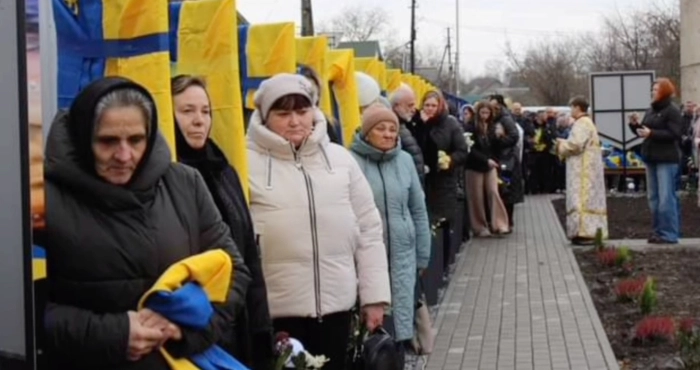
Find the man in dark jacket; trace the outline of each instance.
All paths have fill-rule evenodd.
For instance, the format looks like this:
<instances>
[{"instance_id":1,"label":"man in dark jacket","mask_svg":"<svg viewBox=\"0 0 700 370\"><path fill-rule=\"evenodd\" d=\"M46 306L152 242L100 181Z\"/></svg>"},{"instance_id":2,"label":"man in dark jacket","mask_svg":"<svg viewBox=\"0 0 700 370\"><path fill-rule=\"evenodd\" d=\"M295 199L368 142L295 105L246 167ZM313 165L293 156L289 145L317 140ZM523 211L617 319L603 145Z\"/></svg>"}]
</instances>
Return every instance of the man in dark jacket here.
<instances>
[{"instance_id":1,"label":"man in dark jacket","mask_svg":"<svg viewBox=\"0 0 700 370\"><path fill-rule=\"evenodd\" d=\"M422 150L411 132L407 126L412 126L416 123L412 122L416 112L416 97L414 92L408 85L403 85L393 93L390 100L392 108L399 119L400 125L400 131L399 131L402 147L402 149L412 155L417 171L422 182L424 181L425 173L425 167Z\"/></svg>"},{"instance_id":2,"label":"man in dark jacket","mask_svg":"<svg viewBox=\"0 0 700 370\"><path fill-rule=\"evenodd\" d=\"M49 294L44 320L49 369L166 370L170 368L159 348L163 348L175 358L188 358L206 351L219 341L234 324L234 319L244 303L250 275L200 174L192 168L172 162L168 145L159 133L155 101L143 87L124 78L108 77L92 83L79 94L68 112L60 112L51 128L46 145L45 173L46 181L46 242ZM219 248L233 260L229 298L216 306L207 327L200 330L179 325L148 309L138 309L140 298L170 266L188 257Z\"/></svg>"}]
</instances>

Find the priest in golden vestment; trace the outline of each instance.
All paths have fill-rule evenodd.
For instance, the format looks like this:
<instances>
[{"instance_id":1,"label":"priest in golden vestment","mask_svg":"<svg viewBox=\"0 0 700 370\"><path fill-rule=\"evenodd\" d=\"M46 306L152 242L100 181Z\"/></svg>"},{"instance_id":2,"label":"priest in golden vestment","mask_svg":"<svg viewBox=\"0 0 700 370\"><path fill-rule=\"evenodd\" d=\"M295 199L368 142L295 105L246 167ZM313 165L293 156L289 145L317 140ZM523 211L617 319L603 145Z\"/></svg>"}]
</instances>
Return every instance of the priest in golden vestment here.
<instances>
[{"instance_id":1,"label":"priest in golden vestment","mask_svg":"<svg viewBox=\"0 0 700 370\"><path fill-rule=\"evenodd\" d=\"M596 126L587 114L589 105L585 98L577 97L570 102L571 114L575 121L572 126L569 137L565 139L557 139L556 152L566 163L566 199L567 221L567 236L575 245L592 245L598 229L602 231L603 238L607 238L608 232L606 197L606 190L604 176L604 166L601 149L601 145Z\"/></svg>"}]
</instances>

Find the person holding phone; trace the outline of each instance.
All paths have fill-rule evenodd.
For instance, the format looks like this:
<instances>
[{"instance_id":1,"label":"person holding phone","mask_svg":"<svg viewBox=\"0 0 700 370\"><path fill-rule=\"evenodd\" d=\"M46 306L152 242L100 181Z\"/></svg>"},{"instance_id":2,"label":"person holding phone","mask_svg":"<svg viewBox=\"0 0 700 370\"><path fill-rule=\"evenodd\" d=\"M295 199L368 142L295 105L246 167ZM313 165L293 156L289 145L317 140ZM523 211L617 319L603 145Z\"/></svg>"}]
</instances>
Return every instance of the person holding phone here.
<instances>
[{"instance_id":1,"label":"person holding phone","mask_svg":"<svg viewBox=\"0 0 700 370\"><path fill-rule=\"evenodd\" d=\"M680 168L681 150L680 143L682 136L682 123L681 110L671 101L676 91L675 87L669 79L660 78L653 85L651 106L644 116L641 123L629 122L629 128L644 140L641 145L641 153L646 165L647 195L652 216L653 231L647 242L651 244L677 244L680 234L680 217L679 200L676 191L678 186L677 177Z\"/></svg>"}]
</instances>

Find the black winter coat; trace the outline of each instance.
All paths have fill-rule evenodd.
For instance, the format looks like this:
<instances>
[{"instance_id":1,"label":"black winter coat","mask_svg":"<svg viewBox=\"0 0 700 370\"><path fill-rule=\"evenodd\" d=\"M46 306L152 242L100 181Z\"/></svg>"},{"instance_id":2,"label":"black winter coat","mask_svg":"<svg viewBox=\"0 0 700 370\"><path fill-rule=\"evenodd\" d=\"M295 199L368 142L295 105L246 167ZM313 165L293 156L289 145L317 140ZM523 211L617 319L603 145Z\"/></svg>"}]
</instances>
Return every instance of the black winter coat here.
<instances>
[{"instance_id":1,"label":"black winter coat","mask_svg":"<svg viewBox=\"0 0 700 370\"><path fill-rule=\"evenodd\" d=\"M415 164L419 177L422 184L424 182L425 172L425 165L421 148L418 144L416 140L408 127L410 125L405 122L399 117L400 125L399 133L402 147L402 149L411 155Z\"/></svg>"},{"instance_id":2,"label":"black winter coat","mask_svg":"<svg viewBox=\"0 0 700 370\"><path fill-rule=\"evenodd\" d=\"M482 173L488 173L491 169L488 162L490 160L498 161L498 157L494 149L493 144L496 139L493 125L490 125L486 133L480 134L477 129L476 125L473 121L464 125L465 131L472 134L473 145L470 149L465 165L465 169Z\"/></svg>"},{"instance_id":3,"label":"black winter coat","mask_svg":"<svg viewBox=\"0 0 700 370\"><path fill-rule=\"evenodd\" d=\"M651 129L651 135L644 140L641 145L641 154L645 161L649 163L679 163L681 159L681 152L680 143L683 133L683 125L680 109L673 104L670 98L652 103L651 108L646 112L641 125ZM636 127L630 127L636 135Z\"/></svg>"},{"instance_id":4,"label":"black winter coat","mask_svg":"<svg viewBox=\"0 0 700 370\"><path fill-rule=\"evenodd\" d=\"M500 124L503 128L505 135L501 137L496 137L493 143L495 152L497 156L497 162L501 165L506 165L510 176L510 187L508 192L503 198L504 203L509 204L514 204L524 202L524 189L522 172L522 168L517 149L517 145L519 140L519 133L515 122L509 113L506 110L503 114L495 118L494 131L496 125Z\"/></svg>"},{"instance_id":5,"label":"black winter coat","mask_svg":"<svg viewBox=\"0 0 700 370\"><path fill-rule=\"evenodd\" d=\"M130 184L124 187L108 184L86 170L69 132L67 115L61 112L53 125L47 142L45 166L47 211L46 220L49 299L44 318L50 369L165 370L170 368L160 353L155 351L135 362L126 360L130 327L127 311L136 310L138 301L168 267L185 258L215 248L221 248L232 256L234 267L230 296L226 303L215 306L215 313L207 330L197 331L182 327L183 337L182 341L165 343L167 350L176 357L187 357L205 350L218 341L234 323L234 318L242 305L249 280L249 273L199 173L193 169L170 161L170 152L165 141L157 132L157 125L152 128L152 149L142 161ZM94 112L94 107L84 110Z\"/></svg>"},{"instance_id":6,"label":"black winter coat","mask_svg":"<svg viewBox=\"0 0 700 370\"><path fill-rule=\"evenodd\" d=\"M457 207L462 207L462 202L459 201L458 195L460 178L463 173L463 167L467 159L468 151L462 127L454 117L445 113L425 123L421 122L419 113L415 119L416 123L412 133L421 149L424 157L425 163L429 170L425 177L425 189L431 222L444 218L451 220L455 215ZM449 170L440 170L437 163L439 151L443 151L452 158Z\"/></svg>"},{"instance_id":7,"label":"black winter coat","mask_svg":"<svg viewBox=\"0 0 700 370\"><path fill-rule=\"evenodd\" d=\"M224 154L213 141L209 140L202 150L194 150L188 145L178 128L176 128L178 158L180 162L193 167L202 175L226 224L230 227L233 240L235 241L250 272L252 280L247 293L245 307L236 318L230 337L224 338L220 344L242 362L255 370L269 369L273 359L272 323L270 318L266 287L262 270L259 252L254 234L252 221L238 174L230 165Z\"/></svg>"}]
</instances>

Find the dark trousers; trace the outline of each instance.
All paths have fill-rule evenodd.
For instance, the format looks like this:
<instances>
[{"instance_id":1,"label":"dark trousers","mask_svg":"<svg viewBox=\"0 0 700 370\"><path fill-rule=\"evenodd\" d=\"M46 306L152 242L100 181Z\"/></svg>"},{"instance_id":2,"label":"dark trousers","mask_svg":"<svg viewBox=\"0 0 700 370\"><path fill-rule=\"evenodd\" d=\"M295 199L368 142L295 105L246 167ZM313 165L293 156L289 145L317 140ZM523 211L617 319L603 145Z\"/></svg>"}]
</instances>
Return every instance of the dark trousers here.
<instances>
[{"instance_id":1,"label":"dark trousers","mask_svg":"<svg viewBox=\"0 0 700 370\"><path fill-rule=\"evenodd\" d=\"M548 152L537 152L531 154L533 157L533 165L530 171L530 189L533 194L544 194L552 192L554 189L555 182L553 177L555 157Z\"/></svg>"},{"instance_id":2,"label":"dark trousers","mask_svg":"<svg viewBox=\"0 0 700 370\"><path fill-rule=\"evenodd\" d=\"M514 225L514 218L513 220L514 212L514 207L515 205L511 203L506 203L504 204L508 215L509 222L509 226L512 228Z\"/></svg>"},{"instance_id":3,"label":"dark trousers","mask_svg":"<svg viewBox=\"0 0 700 370\"><path fill-rule=\"evenodd\" d=\"M324 370L345 370L351 326L351 312L345 311L324 316L322 322L315 318L296 317L286 318L281 318L273 320L273 325L275 332L287 332L291 337L300 341L308 352L315 356L321 355L325 355L330 361L324 366Z\"/></svg>"}]
</instances>

